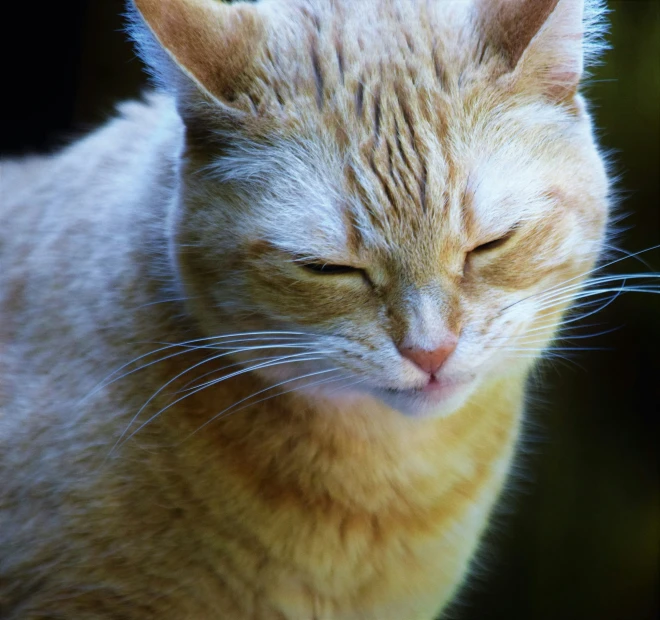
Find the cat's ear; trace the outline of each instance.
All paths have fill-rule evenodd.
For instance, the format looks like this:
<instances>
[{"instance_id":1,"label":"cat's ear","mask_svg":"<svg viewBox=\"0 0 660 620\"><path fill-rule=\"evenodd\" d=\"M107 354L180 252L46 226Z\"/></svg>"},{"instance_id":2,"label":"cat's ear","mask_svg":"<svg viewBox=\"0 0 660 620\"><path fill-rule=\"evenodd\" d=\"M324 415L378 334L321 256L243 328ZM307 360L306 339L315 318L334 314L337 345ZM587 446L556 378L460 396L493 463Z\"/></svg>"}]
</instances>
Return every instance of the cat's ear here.
<instances>
[{"instance_id":1,"label":"cat's ear","mask_svg":"<svg viewBox=\"0 0 660 620\"><path fill-rule=\"evenodd\" d=\"M497 53L504 62L505 72L513 77L521 88L541 90L545 95L556 101L564 101L573 97L584 74L585 60L590 60L597 48L603 31L602 18L604 11L600 0L478 0L477 9L480 36L483 50Z\"/></svg>"},{"instance_id":2,"label":"cat's ear","mask_svg":"<svg viewBox=\"0 0 660 620\"><path fill-rule=\"evenodd\" d=\"M150 68L154 76L165 88L176 91L184 97L192 96L191 91L196 90L206 98L211 99L229 110L242 107L239 101L249 85L260 49L264 47L266 28L256 6L243 2L236 5L229 5L216 0L133 0L134 9L131 15L131 34L136 41L142 57Z\"/></svg>"}]
</instances>

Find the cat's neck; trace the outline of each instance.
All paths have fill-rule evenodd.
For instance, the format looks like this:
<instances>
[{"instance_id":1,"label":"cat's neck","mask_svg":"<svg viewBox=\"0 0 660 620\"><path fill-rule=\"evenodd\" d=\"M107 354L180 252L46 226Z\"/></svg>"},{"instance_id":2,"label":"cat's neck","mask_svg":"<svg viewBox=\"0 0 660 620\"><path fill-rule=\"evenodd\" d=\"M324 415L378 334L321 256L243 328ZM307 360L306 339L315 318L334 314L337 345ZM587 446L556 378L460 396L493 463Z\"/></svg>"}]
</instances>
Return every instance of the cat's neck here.
<instances>
[{"instance_id":1,"label":"cat's neck","mask_svg":"<svg viewBox=\"0 0 660 620\"><path fill-rule=\"evenodd\" d=\"M178 445L182 458L193 467L199 467L199 454L214 455L203 462L207 472L217 458L218 467L232 473L242 485L252 486L257 494L281 497L294 493L309 500L335 502L363 510L376 511L401 500L418 505L437 502L444 494L469 495L466 485L480 484L484 477L504 477L518 430L524 377L514 376L486 385L460 410L445 418L416 419L407 417L369 396L345 398L285 394L250 408L220 416L209 424L202 426L244 391L254 390L254 380L241 380L242 385L212 389L187 404L186 411L171 412L164 422Z\"/></svg>"}]
</instances>

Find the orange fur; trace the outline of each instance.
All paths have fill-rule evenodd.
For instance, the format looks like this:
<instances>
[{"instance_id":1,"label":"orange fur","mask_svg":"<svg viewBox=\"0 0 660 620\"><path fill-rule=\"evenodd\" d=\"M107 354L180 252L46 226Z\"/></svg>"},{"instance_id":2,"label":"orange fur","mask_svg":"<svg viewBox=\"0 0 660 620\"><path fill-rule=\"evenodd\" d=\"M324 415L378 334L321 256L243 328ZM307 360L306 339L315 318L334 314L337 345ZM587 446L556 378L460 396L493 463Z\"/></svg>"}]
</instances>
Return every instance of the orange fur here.
<instances>
[{"instance_id":1,"label":"orange fur","mask_svg":"<svg viewBox=\"0 0 660 620\"><path fill-rule=\"evenodd\" d=\"M135 35L147 60L170 92L122 108L121 117L55 156L3 164L0 301L0 617L11 619L68 618L432 620L450 600L464 578L506 476L518 435L527 373L554 333L571 297L544 298L551 287L582 280L599 253L607 217L607 179L581 95L576 95L585 41L582 0L544 0L538 13L517 0L503 14L498 0L475 0L474 4L388 0L271 0L228 7L212 0L136 0ZM434 350L453 336L459 343L432 378L399 352L404 349ZM443 385L434 396L425 390L434 380ZM333 276L322 271L328 264L343 268ZM197 389L203 382L226 375L228 379ZM279 365L257 368L265 355Z\"/></svg>"}]
</instances>

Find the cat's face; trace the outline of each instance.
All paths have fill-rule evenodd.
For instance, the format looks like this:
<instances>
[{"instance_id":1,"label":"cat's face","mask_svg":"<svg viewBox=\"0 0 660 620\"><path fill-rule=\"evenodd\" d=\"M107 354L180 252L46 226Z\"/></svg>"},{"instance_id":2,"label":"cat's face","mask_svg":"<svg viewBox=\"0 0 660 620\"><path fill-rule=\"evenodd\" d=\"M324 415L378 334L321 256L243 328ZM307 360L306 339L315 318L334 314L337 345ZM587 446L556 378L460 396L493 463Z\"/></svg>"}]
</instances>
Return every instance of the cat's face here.
<instances>
[{"instance_id":1,"label":"cat's face","mask_svg":"<svg viewBox=\"0 0 660 620\"><path fill-rule=\"evenodd\" d=\"M259 78L232 97L232 109L241 113L234 125L219 123L213 139L197 138L198 126L189 131L182 206L177 226L178 255L184 286L207 333L291 332L279 341L264 333L264 344L275 348L243 352L240 357L260 363L264 356L293 356L260 371L286 386L312 386L328 395L370 394L409 415L446 414L460 406L481 382L526 369L549 341L573 291L550 302L543 292L564 282L577 283L595 261L605 231L607 182L581 98L558 84L536 86L520 67L502 74L502 56L478 54L480 36L469 35L470 11L424 13L415 2L366 3L379 9L355 19L334 13L329 2L318 2L317 13L296 12L270 19L280 24L255 68Z\"/></svg>"}]
</instances>

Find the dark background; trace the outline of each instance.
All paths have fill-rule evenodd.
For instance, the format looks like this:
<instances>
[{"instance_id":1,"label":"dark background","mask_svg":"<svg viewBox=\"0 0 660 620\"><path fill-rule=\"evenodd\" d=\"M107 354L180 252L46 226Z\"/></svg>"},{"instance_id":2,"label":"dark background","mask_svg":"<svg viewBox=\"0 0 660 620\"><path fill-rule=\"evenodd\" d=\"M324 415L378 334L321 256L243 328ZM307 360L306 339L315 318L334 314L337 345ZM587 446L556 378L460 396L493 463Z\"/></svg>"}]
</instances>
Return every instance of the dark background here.
<instances>
[{"instance_id":1,"label":"dark background","mask_svg":"<svg viewBox=\"0 0 660 620\"><path fill-rule=\"evenodd\" d=\"M475 569L475 575L449 616L463 620L479 619L540 620L580 618L604 620L650 620L658 617L658 561L660 510L656 448L660 394L660 296L624 295L596 317L603 327L582 329L582 334L618 326L614 333L576 342L609 349L570 353L570 361L547 363L530 402L529 425L516 472ZM111 114L117 101L136 96L145 85L144 73L122 30L123 0L69 0L62 2L14 3L9 11L3 6L4 42L9 46L3 57L3 107L0 149L3 155L50 151L91 130ZM610 2L613 51L606 53L604 66L597 69L587 89L594 106L603 146L615 149L616 172L621 174L623 232L616 244L632 252L660 243L659 169L660 31L659 4L648 1ZM642 263L627 259L609 270L615 272L648 270ZM660 252L656 250L645 255L654 271L660 269Z\"/></svg>"}]
</instances>

